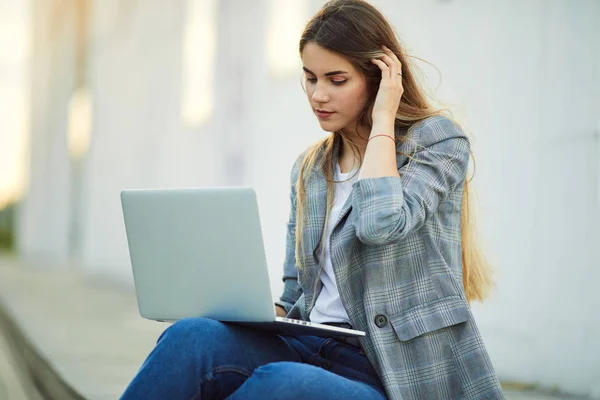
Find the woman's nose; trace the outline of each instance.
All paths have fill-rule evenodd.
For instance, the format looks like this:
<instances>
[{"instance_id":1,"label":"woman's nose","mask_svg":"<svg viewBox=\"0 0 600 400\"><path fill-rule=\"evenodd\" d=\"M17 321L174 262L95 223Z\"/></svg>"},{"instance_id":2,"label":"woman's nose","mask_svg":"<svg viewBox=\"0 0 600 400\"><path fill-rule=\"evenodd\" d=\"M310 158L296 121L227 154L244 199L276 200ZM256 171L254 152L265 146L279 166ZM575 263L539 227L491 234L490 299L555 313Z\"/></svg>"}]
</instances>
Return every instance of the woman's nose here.
<instances>
[{"instance_id":1,"label":"woman's nose","mask_svg":"<svg viewBox=\"0 0 600 400\"><path fill-rule=\"evenodd\" d=\"M326 102L329 100L329 96L325 89L321 85L317 84L313 93L312 97L313 101L320 103Z\"/></svg>"}]
</instances>

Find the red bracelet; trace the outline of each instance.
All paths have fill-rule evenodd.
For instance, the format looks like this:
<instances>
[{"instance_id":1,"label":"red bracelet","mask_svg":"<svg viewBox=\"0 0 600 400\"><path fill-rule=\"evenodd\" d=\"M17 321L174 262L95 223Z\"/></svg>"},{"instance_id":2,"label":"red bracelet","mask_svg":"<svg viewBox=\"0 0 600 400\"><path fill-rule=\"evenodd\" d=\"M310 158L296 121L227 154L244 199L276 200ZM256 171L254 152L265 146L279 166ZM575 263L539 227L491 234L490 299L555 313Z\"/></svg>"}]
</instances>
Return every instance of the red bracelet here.
<instances>
[{"instance_id":1,"label":"red bracelet","mask_svg":"<svg viewBox=\"0 0 600 400\"><path fill-rule=\"evenodd\" d=\"M368 139L368 142L372 139L376 137L383 136L387 137L394 141L395 144L395 138L389 135L385 134L378 134L373 136Z\"/></svg>"}]
</instances>

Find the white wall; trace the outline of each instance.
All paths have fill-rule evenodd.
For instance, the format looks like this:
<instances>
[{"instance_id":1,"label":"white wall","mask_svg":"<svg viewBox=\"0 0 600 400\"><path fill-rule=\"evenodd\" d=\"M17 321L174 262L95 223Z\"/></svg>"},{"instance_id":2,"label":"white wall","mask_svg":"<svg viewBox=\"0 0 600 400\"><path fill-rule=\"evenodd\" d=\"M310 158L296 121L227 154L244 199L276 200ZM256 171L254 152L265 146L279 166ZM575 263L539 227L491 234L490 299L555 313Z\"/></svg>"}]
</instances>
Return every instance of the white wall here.
<instances>
[{"instance_id":1,"label":"white wall","mask_svg":"<svg viewBox=\"0 0 600 400\"><path fill-rule=\"evenodd\" d=\"M600 258L594 251L600 240L600 138L593 136L600 123L600 4L596 1L419 1L373 1L388 16L411 51L436 65L444 75L439 94L457 105L457 114L473 134L477 169L475 184L479 193L481 232L497 271L497 293L487 304L474 306L476 317L500 378L537 383L575 393L600 395L600 343L599 292L595 289L600 277ZM289 170L297 154L323 134L309 110L296 73L275 76L267 66L265 45L269 18L268 0L225 0L219 1L214 116L200 128L185 127L180 120L181 40L186 3L94 1L93 35L89 75L94 97L94 129L91 149L85 164L81 261L91 274L101 273L126 282L132 282L118 195L123 187L189 186L247 184L257 188L273 291L279 294L288 210ZM60 221L67 205L53 204L58 235L53 236L44 223L35 236L31 232L39 214L47 212L41 195L59 199L65 183L63 163L58 161L55 174L61 185L51 185L34 179L23 220L30 229L22 236L25 254L44 244L64 254ZM47 125L47 130L38 128L41 141L60 134L61 125ZM321 1L307 1L307 19ZM61 151L43 147L57 158L65 157ZM424 67L434 84L437 78L433 69ZM52 113L61 115L59 102Z\"/></svg>"},{"instance_id":2,"label":"white wall","mask_svg":"<svg viewBox=\"0 0 600 400\"><path fill-rule=\"evenodd\" d=\"M183 160L187 160L178 147L181 133L177 123L181 37L180 28L183 8L181 2L151 2L142 7L138 2L127 3L115 1L94 2L94 20L90 61L90 80L93 94L94 120L90 151L84 171L86 197L84 214L83 243L81 257L83 265L92 272L129 277L128 256L119 195L122 188L160 187L166 175L171 175L171 182L189 179L189 175L181 175L181 168L167 161L177 155ZM199 159L203 148L194 142L190 147L197 147ZM202 173L196 175L196 179L202 179ZM195 183L188 180L187 185Z\"/></svg>"},{"instance_id":3,"label":"white wall","mask_svg":"<svg viewBox=\"0 0 600 400\"><path fill-rule=\"evenodd\" d=\"M17 246L23 257L31 261L59 267L69 260L69 233L71 194L71 167L67 152L66 137L68 120L67 107L74 83L74 10L67 8L59 9L60 13L51 12L52 4L46 1L36 1L32 7L32 49L31 74L30 135L29 186L25 191L25 197L18 208Z\"/></svg>"},{"instance_id":4,"label":"white wall","mask_svg":"<svg viewBox=\"0 0 600 400\"><path fill-rule=\"evenodd\" d=\"M598 203L599 161L598 138L593 135L600 116L600 66L598 56L600 5L596 2L539 1L518 3L448 2L444 5L429 3L436 9L430 21L420 20L420 28L409 31L411 22L418 20L403 13L398 14L399 25L407 27L407 41L419 36L421 48L445 74L445 79L463 107L473 134L478 168L476 182L482 205L481 224L498 271L496 296L487 305L475 307L477 319L497 369L503 378L535 382L569 391L600 396L600 346L593 338L600 337L600 314L595 308L600 299L596 286L600 259L594 249L600 242L600 209Z\"/></svg>"},{"instance_id":5,"label":"white wall","mask_svg":"<svg viewBox=\"0 0 600 400\"><path fill-rule=\"evenodd\" d=\"M600 396L600 345L594 338L600 337L600 314L596 309L600 296L597 290L600 260L594 248L600 243L599 168L599 137L594 135L600 116L600 27L600 3L591 1L465 2L428 2L418 7L398 7L395 12L391 2L381 2L407 43L443 72L442 94L462 105L461 113L475 138L474 146L477 163L476 185L480 198L482 232L497 270L497 293L489 303L474 306L478 322L497 370L504 379L537 382L546 387L557 387L570 392Z\"/></svg>"}]
</instances>

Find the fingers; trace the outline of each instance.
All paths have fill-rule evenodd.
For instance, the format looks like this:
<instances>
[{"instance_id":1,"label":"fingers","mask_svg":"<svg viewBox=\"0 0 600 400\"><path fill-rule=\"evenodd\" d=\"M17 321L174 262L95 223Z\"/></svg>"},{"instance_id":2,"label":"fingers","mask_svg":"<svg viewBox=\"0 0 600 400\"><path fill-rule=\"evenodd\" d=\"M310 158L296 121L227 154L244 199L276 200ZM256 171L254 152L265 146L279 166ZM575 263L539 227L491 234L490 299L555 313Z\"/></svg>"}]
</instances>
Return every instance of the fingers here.
<instances>
[{"instance_id":1,"label":"fingers","mask_svg":"<svg viewBox=\"0 0 600 400\"><path fill-rule=\"evenodd\" d=\"M378 59L374 59L370 60L375 64L378 65L382 72L382 79L400 80L401 82L402 78L401 74L402 72L402 65L397 56L387 47L383 46L382 49L385 54Z\"/></svg>"},{"instance_id":2,"label":"fingers","mask_svg":"<svg viewBox=\"0 0 600 400\"><path fill-rule=\"evenodd\" d=\"M388 56L388 57L392 62L394 67L393 70L393 76L397 78L402 78L402 65L396 54L389 49L385 47L384 46L384 50Z\"/></svg>"},{"instance_id":3,"label":"fingers","mask_svg":"<svg viewBox=\"0 0 600 400\"><path fill-rule=\"evenodd\" d=\"M378 59L371 59L371 62L375 64L381 69L382 73L382 79L386 79L385 80L389 79L390 74L389 67L386 63Z\"/></svg>"}]
</instances>

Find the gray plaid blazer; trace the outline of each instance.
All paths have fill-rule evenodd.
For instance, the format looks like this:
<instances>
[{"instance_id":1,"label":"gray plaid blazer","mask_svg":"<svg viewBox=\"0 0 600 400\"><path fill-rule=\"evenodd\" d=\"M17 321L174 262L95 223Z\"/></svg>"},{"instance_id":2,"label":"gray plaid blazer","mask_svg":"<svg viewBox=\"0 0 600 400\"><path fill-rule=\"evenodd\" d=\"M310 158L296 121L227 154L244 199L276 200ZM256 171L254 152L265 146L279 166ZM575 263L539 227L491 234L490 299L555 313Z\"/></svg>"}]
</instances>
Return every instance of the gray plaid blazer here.
<instances>
[{"instance_id":1,"label":"gray plaid blazer","mask_svg":"<svg viewBox=\"0 0 600 400\"><path fill-rule=\"evenodd\" d=\"M413 154L414 161L401 154L396 155L400 177L369 178L356 181L332 232L331 239L332 261L342 302L355 329L366 331L367 336L360 340L366 354L378 373L389 399L502 399L503 393L465 298L462 277L461 237L460 227L462 194L470 153L469 141L457 125L447 118L435 115L410 128L409 135L413 139L396 145L403 154ZM296 195L295 186L304 152L294 164L291 175L291 204L283 278L284 290L279 302L292 318L308 320L313 298L321 291L320 270L317 254L325 219L327 183L321 170L317 166L306 183L306 220L304 233L306 264L301 270L296 268L295 251ZM337 163L337 149L333 159Z\"/></svg>"}]
</instances>

